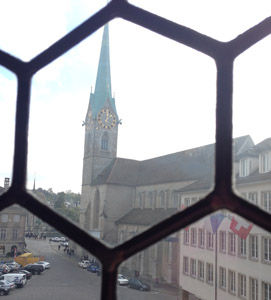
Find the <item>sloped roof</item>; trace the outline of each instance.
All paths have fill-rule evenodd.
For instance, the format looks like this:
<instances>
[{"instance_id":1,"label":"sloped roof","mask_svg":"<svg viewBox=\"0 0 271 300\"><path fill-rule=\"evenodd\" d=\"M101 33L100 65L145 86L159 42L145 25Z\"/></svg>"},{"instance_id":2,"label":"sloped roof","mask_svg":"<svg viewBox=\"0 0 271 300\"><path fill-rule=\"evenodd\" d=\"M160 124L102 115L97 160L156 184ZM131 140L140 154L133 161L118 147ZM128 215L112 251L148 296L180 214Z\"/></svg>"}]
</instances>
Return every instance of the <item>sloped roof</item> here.
<instances>
[{"instance_id":1,"label":"sloped roof","mask_svg":"<svg viewBox=\"0 0 271 300\"><path fill-rule=\"evenodd\" d=\"M213 174L214 160L214 144L208 145L175 153L142 161L120 158L114 159L93 181L91 185L110 184L128 185L133 186L148 185L164 183L195 180L199 178L212 178ZM235 150L237 153L250 136L246 136L235 139Z\"/></svg>"},{"instance_id":2,"label":"sloped roof","mask_svg":"<svg viewBox=\"0 0 271 300\"><path fill-rule=\"evenodd\" d=\"M168 218L174 214L177 213L177 208L166 208L168 209L160 208L153 209L151 208L143 208L145 209L138 208L134 208L116 222L116 224L124 224L139 225L150 226L155 224L163 220Z\"/></svg>"},{"instance_id":3,"label":"sloped roof","mask_svg":"<svg viewBox=\"0 0 271 300\"><path fill-rule=\"evenodd\" d=\"M259 151L268 150L266 149L271 149L271 138L268 138L264 140L256 145L255 148Z\"/></svg>"}]
</instances>

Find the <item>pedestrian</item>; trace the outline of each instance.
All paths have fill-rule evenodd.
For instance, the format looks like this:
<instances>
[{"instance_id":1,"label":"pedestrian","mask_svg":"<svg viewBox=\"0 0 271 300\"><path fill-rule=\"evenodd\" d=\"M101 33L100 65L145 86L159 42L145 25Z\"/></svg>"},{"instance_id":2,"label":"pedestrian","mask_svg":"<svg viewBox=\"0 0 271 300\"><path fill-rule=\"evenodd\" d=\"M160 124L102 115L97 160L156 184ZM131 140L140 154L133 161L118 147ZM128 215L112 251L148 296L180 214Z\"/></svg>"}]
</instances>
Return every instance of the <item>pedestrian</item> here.
<instances>
[{"instance_id":1,"label":"pedestrian","mask_svg":"<svg viewBox=\"0 0 271 300\"><path fill-rule=\"evenodd\" d=\"M58 245L58 249L59 251L61 246L59 245Z\"/></svg>"}]
</instances>

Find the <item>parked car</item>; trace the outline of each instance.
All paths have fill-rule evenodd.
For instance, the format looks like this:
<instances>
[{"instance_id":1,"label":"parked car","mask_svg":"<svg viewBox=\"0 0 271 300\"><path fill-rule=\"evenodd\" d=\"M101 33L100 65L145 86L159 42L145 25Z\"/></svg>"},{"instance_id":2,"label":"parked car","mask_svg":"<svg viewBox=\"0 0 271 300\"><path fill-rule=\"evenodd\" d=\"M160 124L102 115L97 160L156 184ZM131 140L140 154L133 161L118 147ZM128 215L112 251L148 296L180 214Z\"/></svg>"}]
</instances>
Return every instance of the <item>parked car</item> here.
<instances>
[{"instance_id":1,"label":"parked car","mask_svg":"<svg viewBox=\"0 0 271 300\"><path fill-rule=\"evenodd\" d=\"M10 282L13 282L16 286L17 287L22 287L27 283L26 276L25 274L19 273L8 273L10 274L5 274L0 276L0 280L6 280Z\"/></svg>"},{"instance_id":2,"label":"parked car","mask_svg":"<svg viewBox=\"0 0 271 300\"><path fill-rule=\"evenodd\" d=\"M91 263L89 260L81 260L83 261L79 261L78 264L79 267L86 269Z\"/></svg>"},{"instance_id":3,"label":"parked car","mask_svg":"<svg viewBox=\"0 0 271 300\"><path fill-rule=\"evenodd\" d=\"M26 270L30 272L35 275L35 274L39 274L38 275L42 273L45 269L43 265L35 264L30 264L26 265L23 269L24 270Z\"/></svg>"},{"instance_id":4,"label":"parked car","mask_svg":"<svg viewBox=\"0 0 271 300\"><path fill-rule=\"evenodd\" d=\"M0 267L0 274L5 274L9 273L10 269L6 264L1 264Z\"/></svg>"},{"instance_id":5,"label":"parked car","mask_svg":"<svg viewBox=\"0 0 271 300\"><path fill-rule=\"evenodd\" d=\"M2 287L1 285L0 290L0 296L7 295L9 294L11 289L8 287Z\"/></svg>"},{"instance_id":6,"label":"parked car","mask_svg":"<svg viewBox=\"0 0 271 300\"><path fill-rule=\"evenodd\" d=\"M123 275L122 274L118 274L117 281L118 284L121 285L128 285L129 280Z\"/></svg>"},{"instance_id":7,"label":"parked car","mask_svg":"<svg viewBox=\"0 0 271 300\"><path fill-rule=\"evenodd\" d=\"M36 264L43 265L45 269L49 269L50 267L50 263L45 261L39 261L33 264Z\"/></svg>"},{"instance_id":8,"label":"parked car","mask_svg":"<svg viewBox=\"0 0 271 300\"><path fill-rule=\"evenodd\" d=\"M148 284L136 278L131 278L133 279L129 279L128 283L128 287L131 288L137 289L141 291L149 291L151 290L151 286Z\"/></svg>"},{"instance_id":9,"label":"parked car","mask_svg":"<svg viewBox=\"0 0 271 300\"><path fill-rule=\"evenodd\" d=\"M28 280L31 279L32 275L32 273L26 270L21 270L17 273L21 273L26 275L26 279Z\"/></svg>"},{"instance_id":10,"label":"parked car","mask_svg":"<svg viewBox=\"0 0 271 300\"><path fill-rule=\"evenodd\" d=\"M69 245L69 243L67 242L61 242L60 245L64 247L68 247Z\"/></svg>"},{"instance_id":11,"label":"parked car","mask_svg":"<svg viewBox=\"0 0 271 300\"><path fill-rule=\"evenodd\" d=\"M51 241L56 242L60 242L60 238L58 237L54 237L50 239Z\"/></svg>"},{"instance_id":12,"label":"parked car","mask_svg":"<svg viewBox=\"0 0 271 300\"><path fill-rule=\"evenodd\" d=\"M95 274L100 275L101 271L101 267L100 267L99 263L92 263L87 267L87 271L91 272L92 273L97 273Z\"/></svg>"},{"instance_id":13,"label":"parked car","mask_svg":"<svg viewBox=\"0 0 271 300\"><path fill-rule=\"evenodd\" d=\"M21 267L21 265L14 261L12 262L10 262L6 263L6 266L8 266L10 270L8 271L10 272L14 272L18 271Z\"/></svg>"},{"instance_id":14,"label":"parked car","mask_svg":"<svg viewBox=\"0 0 271 300\"><path fill-rule=\"evenodd\" d=\"M14 282L10 282L6 280L0 280L0 287L5 287L6 286L10 288L12 291L15 287L15 283Z\"/></svg>"}]
</instances>

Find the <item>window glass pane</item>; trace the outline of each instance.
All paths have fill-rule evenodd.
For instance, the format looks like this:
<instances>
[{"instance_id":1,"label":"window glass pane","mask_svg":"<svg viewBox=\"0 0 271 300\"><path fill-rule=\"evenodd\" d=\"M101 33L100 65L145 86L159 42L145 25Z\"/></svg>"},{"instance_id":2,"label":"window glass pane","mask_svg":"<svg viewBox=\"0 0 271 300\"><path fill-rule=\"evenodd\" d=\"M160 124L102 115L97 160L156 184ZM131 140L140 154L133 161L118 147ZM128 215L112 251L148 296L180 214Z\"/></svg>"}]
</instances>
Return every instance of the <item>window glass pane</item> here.
<instances>
[{"instance_id":1,"label":"window glass pane","mask_svg":"<svg viewBox=\"0 0 271 300\"><path fill-rule=\"evenodd\" d=\"M246 141L243 148L238 150L238 145L234 143L234 172L236 189L241 193L242 197L251 203L270 213L271 209L270 170L271 172L271 145L269 129L270 125L268 119L267 112L270 106L269 101L271 90L267 79L270 73L271 60L268 54L271 47L270 40L267 39L260 42L248 50L236 60L234 70L234 95L233 99L234 107L234 136L242 136ZM248 69L251 75L246 77Z\"/></svg>"},{"instance_id":2,"label":"window glass pane","mask_svg":"<svg viewBox=\"0 0 271 300\"><path fill-rule=\"evenodd\" d=\"M41 2L12 0L7 2L1 7L0 16L0 26L5 29L2 33L0 44L0 48L21 59L28 61L43 51L72 30L104 6L107 2L103 1L93 1L89 2L84 0L72 1L67 2L62 0L56 2L52 1Z\"/></svg>"},{"instance_id":3,"label":"window glass pane","mask_svg":"<svg viewBox=\"0 0 271 300\"><path fill-rule=\"evenodd\" d=\"M130 0L130 2L152 12L177 23L190 28L219 40L228 41L234 38L242 32L253 26L269 16L270 4L268 0L262 1L260 6L252 0L247 1L243 0L237 2L233 0L229 1L221 1L209 0L205 1L197 0L186 2L176 0L170 1L170 5L162 1L157 2L156 0L147 1L141 0ZM242 22L240 22L240 15L242 15ZM246 6L246 10L244 12L244 5Z\"/></svg>"},{"instance_id":4,"label":"window glass pane","mask_svg":"<svg viewBox=\"0 0 271 300\"><path fill-rule=\"evenodd\" d=\"M15 125L14 121L15 117L17 81L15 75L6 69L0 66L0 80L1 84L0 97L0 135L2 140L1 147L0 163L1 167L0 182L0 190L3 189L7 190L11 183L11 177L13 161L12 162L14 151L14 139Z\"/></svg>"}]
</instances>

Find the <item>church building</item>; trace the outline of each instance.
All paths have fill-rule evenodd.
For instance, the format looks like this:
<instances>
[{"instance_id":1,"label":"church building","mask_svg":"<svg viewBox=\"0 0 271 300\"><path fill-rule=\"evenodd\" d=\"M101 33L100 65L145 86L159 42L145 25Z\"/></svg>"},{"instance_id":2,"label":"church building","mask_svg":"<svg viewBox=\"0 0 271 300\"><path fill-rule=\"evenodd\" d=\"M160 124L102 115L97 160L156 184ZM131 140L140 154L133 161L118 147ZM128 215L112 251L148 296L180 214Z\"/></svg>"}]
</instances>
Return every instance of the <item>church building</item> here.
<instances>
[{"instance_id":1,"label":"church building","mask_svg":"<svg viewBox=\"0 0 271 300\"><path fill-rule=\"evenodd\" d=\"M91 235L109 245L114 246L122 243L190 205L195 203L206 196L212 188L212 181L214 177L214 166L215 148L214 144L207 145L142 161L121 158L117 157L118 128L120 122L116 107L115 100L112 96L111 84L109 48L109 28L107 24L104 29L95 88L94 92L90 94L89 104L85 120L85 138L81 202L80 225ZM210 278L212 262L201 259L199 263L196 259L200 254L211 253L212 248L203 245L200 239L200 233L204 232L204 239L213 239L213 234L202 230L200 222L189 229L172 235L124 262L120 267L122 273L131 277L135 275L147 279L181 287L188 300L189 294L197 295L198 286L213 286ZM262 200L270 212L271 203L270 188L271 154L270 139L263 143L265 147L260 155L260 159L265 160L260 165L264 172L255 171L258 165L259 150L262 144L255 145L250 136L246 135L233 140L233 154L235 158L235 165L236 183L240 193L248 193L253 185L253 193L258 189L259 181L267 181L267 186L260 192L267 193L266 200ZM268 243L268 265L270 261L270 251L271 241L270 236L262 235L263 243ZM207 299L212 292L212 288L206 288ZM242 273L248 282L250 275ZM227 228L227 234L232 237L232 233ZM222 290L230 290L223 285Z\"/></svg>"}]
</instances>

